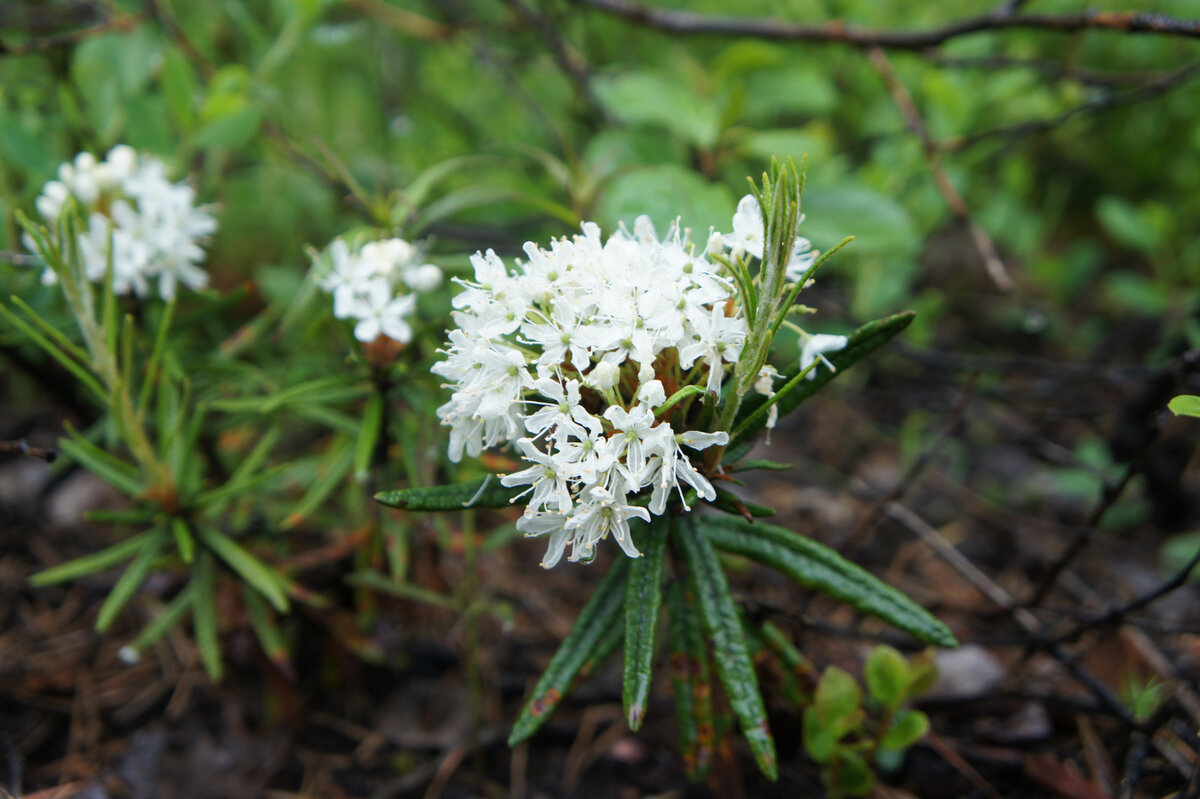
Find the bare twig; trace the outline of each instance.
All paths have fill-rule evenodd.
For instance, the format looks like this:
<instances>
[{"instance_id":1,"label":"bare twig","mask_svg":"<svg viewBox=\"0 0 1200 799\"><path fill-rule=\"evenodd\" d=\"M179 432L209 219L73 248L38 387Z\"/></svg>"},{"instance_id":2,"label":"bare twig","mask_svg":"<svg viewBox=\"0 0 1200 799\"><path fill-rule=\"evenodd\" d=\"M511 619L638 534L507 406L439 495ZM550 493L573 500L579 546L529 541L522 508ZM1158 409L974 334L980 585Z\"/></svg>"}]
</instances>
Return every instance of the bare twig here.
<instances>
[{"instance_id":1,"label":"bare twig","mask_svg":"<svg viewBox=\"0 0 1200 799\"><path fill-rule=\"evenodd\" d=\"M939 155L939 146L929 132L909 93L897 76L883 49L879 47L873 47L868 50L869 60L881 77L912 132L921 142L929 169L939 192L955 217L966 227L992 281L1000 291L1011 292L1014 285L990 235L972 219L964 199L950 180Z\"/></svg>"},{"instance_id":2,"label":"bare twig","mask_svg":"<svg viewBox=\"0 0 1200 799\"><path fill-rule=\"evenodd\" d=\"M1128 708L1103 681L1082 665L1074 655L1057 642L1046 639L1043 624L1027 609L1019 606L1009 593L985 574L921 517L896 503L892 503L887 508L888 514L913 532L962 577L992 602L1007 612L1018 625L1028 633L1035 644L1044 645L1046 651L1066 668L1080 684L1086 687L1105 708L1110 713L1132 728L1140 729L1142 725L1135 719Z\"/></svg>"},{"instance_id":3,"label":"bare twig","mask_svg":"<svg viewBox=\"0 0 1200 799\"><path fill-rule=\"evenodd\" d=\"M79 42L92 36L114 31L128 31L147 19L145 13L131 13L114 16L93 26L38 38L30 39L11 44L0 43L0 56L19 56L48 51Z\"/></svg>"},{"instance_id":4,"label":"bare twig","mask_svg":"<svg viewBox=\"0 0 1200 799\"><path fill-rule=\"evenodd\" d=\"M591 77L589 67L579 52L570 47L561 35L558 27L544 15L540 14L519 0L504 0L516 16L536 30L549 50L560 69L575 85L580 94L595 108L602 108L591 86Z\"/></svg>"},{"instance_id":5,"label":"bare twig","mask_svg":"<svg viewBox=\"0 0 1200 799\"><path fill-rule=\"evenodd\" d=\"M574 0L580 4L651 27L680 34L706 34L755 37L767 39L842 44L863 48L880 47L888 49L921 50L939 45L954 38L984 32L1008 29L1026 29L1065 33L1089 30L1103 30L1134 34L1150 34L1200 39L1200 20L1175 19L1161 14L1141 12L1107 12L1089 11L1077 14L1020 14L1017 9L967 18L943 26L921 30L878 30L850 25L840 20L814 24L793 23L772 19L703 14L651 7L626 0Z\"/></svg>"},{"instance_id":6,"label":"bare twig","mask_svg":"<svg viewBox=\"0 0 1200 799\"><path fill-rule=\"evenodd\" d=\"M1172 71L1152 72L1124 72L1091 70L1071 67L1055 60L1035 58L1023 58L1004 55L993 55L970 57L952 57L933 51L922 54L929 63L942 67L957 69L973 69L994 71L1012 69L1030 70L1057 80L1071 80L1085 85L1109 88L1120 88L1149 83L1171 75Z\"/></svg>"},{"instance_id":7,"label":"bare twig","mask_svg":"<svg viewBox=\"0 0 1200 799\"><path fill-rule=\"evenodd\" d=\"M29 446L24 439L15 441L0 441L0 453L9 454L21 454L43 460L48 463L53 463L57 458L58 454L56 450Z\"/></svg>"},{"instance_id":8,"label":"bare twig","mask_svg":"<svg viewBox=\"0 0 1200 799\"><path fill-rule=\"evenodd\" d=\"M856 542L875 528L888 505L902 499L917 481L928 466L938 457L949 440L961 426L974 395L978 374L971 374L959 397L950 411L948 420L928 447L922 451L892 488L877 499L856 525L848 537L849 542Z\"/></svg>"},{"instance_id":9,"label":"bare twig","mask_svg":"<svg viewBox=\"0 0 1200 799\"><path fill-rule=\"evenodd\" d=\"M950 152L959 152L988 140L998 138L1016 138L1053 130L1078 117L1092 116L1114 108L1126 106L1154 99L1189 82L1200 75L1200 63L1193 63L1164 75L1137 88L1121 93L1107 93L1072 108L1055 117L1034 120L988 130L975 134L941 141L937 143L939 149Z\"/></svg>"}]
</instances>

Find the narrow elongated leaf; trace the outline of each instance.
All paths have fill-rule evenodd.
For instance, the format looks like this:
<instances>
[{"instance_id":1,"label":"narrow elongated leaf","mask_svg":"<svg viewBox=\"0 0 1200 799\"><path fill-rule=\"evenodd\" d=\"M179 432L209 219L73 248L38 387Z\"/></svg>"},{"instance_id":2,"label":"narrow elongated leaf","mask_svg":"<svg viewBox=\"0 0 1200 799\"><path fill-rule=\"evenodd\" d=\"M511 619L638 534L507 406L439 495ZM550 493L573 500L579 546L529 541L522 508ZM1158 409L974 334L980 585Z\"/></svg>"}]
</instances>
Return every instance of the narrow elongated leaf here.
<instances>
[{"instance_id":1,"label":"narrow elongated leaf","mask_svg":"<svg viewBox=\"0 0 1200 799\"><path fill-rule=\"evenodd\" d=\"M283 463L263 470L257 474L236 480L232 478L224 484L213 489L202 492L196 496L196 504L204 509L206 513L213 515L227 501L249 491L278 476L292 467L292 463Z\"/></svg>"},{"instance_id":2,"label":"narrow elongated leaf","mask_svg":"<svg viewBox=\"0 0 1200 799\"><path fill-rule=\"evenodd\" d=\"M201 551L196 562L196 571L193 581L196 585L193 615L195 638L202 663L211 680L215 683L220 682L223 672L219 641L215 587L215 570L211 552Z\"/></svg>"},{"instance_id":3,"label":"narrow elongated leaf","mask_svg":"<svg viewBox=\"0 0 1200 799\"><path fill-rule=\"evenodd\" d=\"M80 578L111 567L133 557L148 545L148 539L154 536L155 532L146 532L111 546L99 552L72 560L30 576L30 584L35 587L43 587Z\"/></svg>"},{"instance_id":4,"label":"narrow elongated leaf","mask_svg":"<svg viewBox=\"0 0 1200 799\"><path fill-rule=\"evenodd\" d=\"M171 531L181 558L185 564L192 564L195 554L195 542L188 525L184 519L175 516L171 521Z\"/></svg>"},{"instance_id":5,"label":"narrow elongated leaf","mask_svg":"<svg viewBox=\"0 0 1200 799\"><path fill-rule=\"evenodd\" d=\"M142 629L132 642L122 649L127 650L134 656L138 656L181 622L183 618L192 607L194 587L190 582Z\"/></svg>"},{"instance_id":6,"label":"narrow elongated leaf","mask_svg":"<svg viewBox=\"0 0 1200 799\"><path fill-rule=\"evenodd\" d=\"M476 481L433 487L403 489L377 493L374 499L383 504L411 511L436 511L459 510L466 508L496 508L505 507L521 492L521 488L507 488L501 485L498 476L489 476Z\"/></svg>"},{"instance_id":7,"label":"narrow elongated leaf","mask_svg":"<svg viewBox=\"0 0 1200 799\"><path fill-rule=\"evenodd\" d=\"M266 598L280 613L286 613L289 608L289 602L274 571L225 535L211 528L199 527L197 532L202 542L207 546L230 567Z\"/></svg>"},{"instance_id":8,"label":"narrow elongated leaf","mask_svg":"<svg viewBox=\"0 0 1200 799\"><path fill-rule=\"evenodd\" d=\"M84 512L84 519L89 522L100 524L108 524L122 526L135 526L146 525L162 512L160 508L127 508L110 510L106 509L97 509Z\"/></svg>"},{"instance_id":9,"label":"narrow elongated leaf","mask_svg":"<svg viewBox=\"0 0 1200 799\"><path fill-rule=\"evenodd\" d=\"M697 598L705 631L708 636L714 664L735 715L761 771L773 781L779 776L773 739L768 728L765 707L752 662L749 655L738 611L719 560L707 537L701 534L690 514L676 529L676 538L688 564L690 584Z\"/></svg>"},{"instance_id":10,"label":"narrow elongated leaf","mask_svg":"<svg viewBox=\"0 0 1200 799\"><path fill-rule=\"evenodd\" d=\"M794 468L793 464L778 462L766 459L751 459L740 462L732 471L737 472L756 470L779 471L786 471Z\"/></svg>"},{"instance_id":11,"label":"narrow elongated leaf","mask_svg":"<svg viewBox=\"0 0 1200 799\"><path fill-rule=\"evenodd\" d=\"M775 568L803 585L821 591L849 604L860 611L877 617L927 643L949 647L956 646L957 642L949 628L904 594L822 544L779 527L759 522L753 523L727 516L707 516L700 523L708 538L719 549L747 557Z\"/></svg>"},{"instance_id":12,"label":"narrow elongated leaf","mask_svg":"<svg viewBox=\"0 0 1200 799\"><path fill-rule=\"evenodd\" d=\"M711 676L708 655L705 648L701 621L698 617L694 597L681 580L670 585L667 596L670 627L671 673L676 709L678 735L686 773L690 781L699 781L707 775L713 759L715 730L712 700Z\"/></svg>"},{"instance_id":13,"label":"narrow elongated leaf","mask_svg":"<svg viewBox=\"0 0 1200 799\"><path fill-rule=\"evenodd\" d=\"M396 597L424 603L452 610L456 610L456 604L451 596L426 589L407 583L396 582L375 571L364 571L346 576L346 582L355 586L373 589Z\"/></svg>"},{"instance_id":14,"label":"narrow elongated leaf","mask_svg":"<svg viewBox=\"0 0 1200 799\"><path fill-rule=\"evenodd\" d=\"M101 449L84 438L69 426L66 428L72 437L59 439L59 446L62 452L91 472L119 490L131 496L137 496L145 489L136 468L131 464Z\"/></svg>"},{"instance_id":15,"label":"narrow elongated leaf","mask_svg":"<svg viewBox=\"0 0 1200 799\"><path fill-rule=\"evenodd\" d=\"M622 557L610 569L578 616L571 630L551 660L517 719L508 739L508 745L512 747L529 738L548 718L561 701L575 678L607 637L612 624L622 616L626 583L628 576L628 560Z\"/></svg>"},{"instance_id":16,"label":"narrow elongated leaf","mask_svg":"<svg viewBox=\"0 0 1200 799\"><path fill-rule=\"evenodd\" d=\"M907 327L915 316L914 312L909 311L874 321L862 326L850 336L846 347L839 351L825 355L836 368L836 372L824 367L818 368L810 379L802 379L785 395L781 389L777 402L781 418L791 412L802 402L855 363L885 344ZM768 401L766 397L748 396L738 414L734 427L739 432L732 437L727 449L726 462L735 462L748 451L747 442L765 427L767 414L763 414L752 423L739 430L740 426ZM802 370L798 368L785 375L785 385Z\"/></svg>"},{"instance_id":17,"label":"narrow elongated leaf","mask_svg":"<svg viewBox=\"0 0 1200 799\"><path fill-rule=\"evenodd\" d=\"M7 309L4 305L0 303L0 312L5 318L45 352L67 369L102 402L107 402L108 396L100 381L83 366L53 341Z\"/></svg>"},{"instance_id":18,"label":"narrow elongated leaf","mask_svg":"<svg viewBox=\"0 0 1200 799\"><path fill-rule=\"evenodd\" d=\"M662 597L662 583L666 548L672 517L668 515L657 517L646 528L647 534L641 557L632 562L625 597L623 703L627 724L632 731L637 731L641 726L652 681L652 666L655 649L657 625Z\"/></svg>"},{"instance_id":19,"label":"narrow elongated leaf","mask_svg":"<svg viewBox=\"0 0 1200 799\"><path fill-rule=\"evenodd\" d=\"M747 514L757 518L773 516L777 513L774 509L743 500L731 492L721 489L716 489L717 496L712 505L728 513L744 517Z\"/></svg>"},{"instance_id":20,"label":"narrow elongated leaf","mask_svg":"<svg viewBox=\"0 0 1200 799\"><path fill-rule=\"evenodd\" d=\"M291 529L302 522L322 504L325 500L343 481L352 468L355 455L351 439L339 438L325 454L326 467L324 472L314 481L296 506L287 516L280 527L285 530Z\"/></svg>"},{"instance_id":21,"label":"narrow elongated leaf","mask_svg":"<svg viewBox=\"0 0 1200 799\"><path fill-rule=\"evenodd\" d=\"M247 585L242 585L243 600L249 614L253 628L263 650L271 661L287 676L294 677L294 672L291 661L291 649L283 633L268 607L257 592Z\"/></svg>"},{"instance_id":22,"label":"narrow elongated leaf","mask_svg":"<svg viewBox=\"0 0 1200 799\"><path fill-rule=\"evenodd\" d=\"M139 553L118 580L100 608L95 628L99 632L106 632L121 611L145 581L165 541L165 531L157 530L145 541Z\"/></svg>"},{"instance_id":23,"label":"narrow elongated leaf","mask_svg":"<svg viewBox=\"0 0 1200 799\"><path fill-rule=\"evenodd\" d=\"M374 455L379 445L380 434L384 415L384 397L381 393L375 392L369 398L364 413L361 428L358 435L354 461L354 468L355 480L361 483L367 479L372 463Z\"/></svg>"}]
</instances>

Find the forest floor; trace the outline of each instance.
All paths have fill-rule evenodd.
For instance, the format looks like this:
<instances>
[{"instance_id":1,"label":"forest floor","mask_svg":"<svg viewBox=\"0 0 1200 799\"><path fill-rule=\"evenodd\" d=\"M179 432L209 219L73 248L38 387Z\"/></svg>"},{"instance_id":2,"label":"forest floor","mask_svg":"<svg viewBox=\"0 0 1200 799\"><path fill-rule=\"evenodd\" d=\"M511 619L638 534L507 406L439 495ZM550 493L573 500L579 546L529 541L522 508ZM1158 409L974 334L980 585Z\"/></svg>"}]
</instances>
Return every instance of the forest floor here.
<instances>
[{"instance_id":1,"label":"forest floor","mask_svg":"<svg viewBox=\"0 0 1200 799\"><path fill-rule=\"evenodd\" d=\"M899 770L882 775L874 797L968 797L1195 797L1200 794L1200 609L1195 585L1184 580L1188 555L1163 558L1168 539L1195 526L1199 424L1166 415L1166 400L1187 388L1197 357L1182 350L1161 370L1140 366L1158 331L1139 327L1114 332L1111 347L1069 362L1015 332L998 341L987 310L946 316L961 323L928 349L899 341L787 418L761 453L796 468L754 479L745 497L777 509L776 523L824 541L920 601L953 628L963 646L938 653L940 680L919 705L932 718L932 734L912 749ZM185 633L170 635L133 666L117 655L151 612L167 585L152 582L106 637L93 632L96 614L114 574L40 591L28 585L30 573L103 547L117 531L80 522L82 510L116 501L103 484L79 470L56 476L33 458L0 456L0 789L32 799L311 797L787 797L822 795L816 768L802 753L800 713L773 693L770 667L762 672L781 763L779 783L763 781L737 739L721 751L709 784L688 785L678 753L669 681L661 662L646 726L632 735L621 720L619 657L585 675L544 729L513 751L504 740L521 702L614 553L604 553L592 567L539 568L540 543L519 541L479 557L477 591L495 608L466 621L450 610L409 600L357 595L340 582L353 552L335 547L306 577L347 608L368 602L365 627L347 612L299 610L289 623L295 657L283 668L264 657L244 619L228 619L227 677L211 686ZM861 673L863 656L878 641L915 653L917 642L763 569L735 565L734 590L750 613L783 627L812 661ZM419 522L412 542L412 582L444 592L466 580L462 547L438 547L433 527ZM55 433L52 407L12 401L0 436L52 445ZM477 522L483 533L506 518L494 512Z\"/></svg>"}]
</instances>

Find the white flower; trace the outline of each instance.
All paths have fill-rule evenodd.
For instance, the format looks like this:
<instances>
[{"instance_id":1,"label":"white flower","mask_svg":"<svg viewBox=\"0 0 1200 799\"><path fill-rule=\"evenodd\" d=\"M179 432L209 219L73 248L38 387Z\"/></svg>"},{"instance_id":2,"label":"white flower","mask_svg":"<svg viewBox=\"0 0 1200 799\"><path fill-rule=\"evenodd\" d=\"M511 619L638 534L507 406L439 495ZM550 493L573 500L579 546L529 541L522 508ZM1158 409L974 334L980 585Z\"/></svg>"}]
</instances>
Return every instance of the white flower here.
<instances>
[{"instance_id":1,"label":"white flower","mask_svg":"<svg viewBox=\"0 0 1200 799\"><path fill-rule=\"evenodd\" d=\"M596 224L585 223L579 236L551 241L548 247L525 244L526 260L511 273L493 251L473 255L474 279L458 281L463 290L453 299L455 326L434 372L446 378L453 395L437 412L442 422L451 428L449 453L452 461L507 441L514 445L524 465L500 480L507 487L529 486L520 496L529 503L516 527L528 535L549 538L542 565L549 569L567 555L570 561L591 561L601 540L611 537L629 557L638 556L630 524L664 512L671 493L685 483L710 500L716 491L683 451L727 443L727 434L691 430L678 437L671 424L653 413L673 392L690 382L719 391L744 342L747 326L741 314L726 311L733 289L721 266L696 253L676 223L661 239L647 217L636 220L632 233L623 229L604 241ZM692 404L686 400L665 413L677 415Z\"/></svg>"},{"instance_id":2,"label":"white flower","mask_svg":"<svg viewBox=\"0 0 1200 799\"><path fill-rule=\"evenodd\" d=\"M803 345L800 360L800 370L806 369L819 359L833 371L833 365L823 356L827 353L843 350L848 342L848 337L839 335L815 334L807 337ZM807 374L807 379L815 378L816 370L815 368Z\"/></svg>"},{"instance_id":3,"label":"white flower","mask_svg":"<svg viewBox=\"0 0 1200 799\"><path fill-rule=\"evenodd\" d=\"M120 294L133 293L142 298L149 293L151 284L157 277L158 293L164 299L172 299L179 283L199 291L208 285L208 275L199 265L206 257L202 246L218 227L209 207L196 206L194 189L186 183L170 183L162 162L122 144L113 148L102 163L86 151L58 168L58 179L47 182L36 202L37 211L52 229L69 199L74 197L87 224L77 240L85 278L102 284L111 264L114 291ZM44 283L56 282L50 269L43 276Z\"/></svg>"},{"instance_id":4,"label":"white flower","mask_svg":"<svg viewBox=\"0 0 1200 799\"><path fill-rule=\"evenodd\" d=\"M353 250L343 239L337 239L329 246L327 256L314 263L317 285L333 295L333 310L336 318L356 320L354 336L367 344L382 335L401 343L411 342L413 331L407 320L416 308L416 296L411 292L424 292L436 288L442 280L441 270L436 265L419 263L421 252L407 241L393 238L365 243Z\"/></svg>"}]
</instances>

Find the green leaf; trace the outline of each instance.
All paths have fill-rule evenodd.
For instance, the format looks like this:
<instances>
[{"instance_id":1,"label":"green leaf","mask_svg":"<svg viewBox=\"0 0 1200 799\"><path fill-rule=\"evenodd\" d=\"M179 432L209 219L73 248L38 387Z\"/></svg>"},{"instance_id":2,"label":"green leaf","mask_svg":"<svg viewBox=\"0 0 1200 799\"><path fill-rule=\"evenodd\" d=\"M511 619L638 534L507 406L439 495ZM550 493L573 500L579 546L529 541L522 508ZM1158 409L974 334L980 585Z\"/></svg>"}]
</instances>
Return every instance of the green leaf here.
<instances>
[{"instance_id":1,"label":"green leaf","mask_svg":"<svg viewBox=\"0 0 1200 799\"><path fill-rule=\"evenodd\" d=\"M283 632L258 593L248 585L243 584L242 589L243 600L251 620L252 626L263 650L271 661L285 674L292 674L291 651Z\"/></svg>"},{"instance_id":2,"label":"green leaf","mask_svg":"<svg viewBox=\"0 0 1200 799\"><path fill-rule=\"evenodd\" d=\"M1176 415L1183 415L1195 417L1200 417L1200 396L1190 395L1181 395L1172 399L1168 404L1168 408Z\"/></svg>"},{"instance_id":3,"label":"green leaf","mask_svg":"<svg viewBox=\"0 0 1200 799\"><path fill-rule=\"evenodd\" d=\"M779 471L786 471L794 468L793 464L778 462L766 459L749 459L736 464L730 471L737 472L756 470Z\"/></svg>"},{"instance_id":4,"label":"green leaf","mask_svg":"<svg viewBox=\"0 0 1200 799\"><path fill-rule=\"evenodd\" d=\"M180 623L188 611L192 609L194 587L190 582L142 629L136 637L126 648L139 655L151 646L172 629Z\"/></svg>"},{"instance_id":5,"label":"green leaf","mask_svg":"<svg viewBox=\"0 0 1200 799\"><path fill-rule=\"evenodd\" d=\"M923 712L915 710L902 710L895 716L891 725L880 743L881 749L896 750L903 750L911 746L927 734L930 726L929 718Z\"/></svg>"},{"instance_id":6,"label":"green leaf","mask_svg":"<svg viewBox=\"0 0 1200 799\"><path fill-rule=\"evenodd\" d=\"M64 350L58 344L18 317L2 304L0 304L0 314L51 357L67 369L102 402L107 402L107 393L98 379L68 353L76 348L72 344L72 350Z\"/></svg>"},{"instance_id":7,"label":"green leaf","mask_svg":"<svg viewBox=\"0 0 1200 799\"><path fill-rule=\"evenodd\" d=\"M890 710L894 710L903 702L907 695L907 690L913 676L904 657L891 646L881 645L872 650L866 661L864 668L864 676L870 695Z\"/></svg>"},{"instance_id":8,"label":"green leaf","mask_svg":"<svg viewBox=\"0 0 1200 799\"><path fill-rule=\"evenodd\" d=\"M835 666L830 666L824 672L817 686L813 706L821 723L828 726L838 726L840 722L859 710L861 703L861 690L852 676L846 671Z\"/></svg>"},{"instance_id":9,"label":"green leaf","mask_svg":"<svg viewBox=\"0 0 1200 799\"><path fill-rule=\"evenodd\" d=\"M118 580L100 608L95 627L98 632L106 632L124 607L145 581L165 541L165 531L159 530L153 533L140 549L139 553Z\"/></svg>"},{"instance_id":10,"label":"green leaf","mask_svg":"<svg viewBox=\"0 0 1200 799\"><path fill-rule=\"evenodd\" d=\"M642 556L632 562L625 597L623 705L628 727L635 732L641 727L652 682L652 666L655 649L657 625L662 598L662 584L666 548L671 522L671 516L659 516L648 525L641 525L647 534Z\"/></svg>"},{"instance_id":11,"label":"green leaf","mask_svg":"<svg viewBox=\"0 0 1200 799\"><path fill-rule=\"evenodd\" d=\"M175 516L171 521L171 531L181 558L185 564L192 564L195 554L195 542L187 523L184 519Z\"/></svg>"},{"instance_id":12,"label":"green leaf","mask_svg":"<svg viewBox=\"0 0 1200 799\"><path fill-rule=\"evenodd\" d=\"M32 575L28 580L33 587L43 587L77 579L107 569L133 557L144 550L156 534L152 531L146 532L111 546L99 552L66 562Z\"/></svg>"},{"instance_id":13,"label":"green leaf","mask_svg":"<svg viewBox=\"0 0 1200 799\"><path fill-rule=\"evenodd\" d=\"M220 648L215 589L215 572L212 554L207 551L201 551L197 559L194 580L196 587L193 615L195 638L202 663L211 680L215 683L220 682L223 672Z\"/></svg>"},{"instance_id":14,"label":"green leaf","mask_svg":"<svg viewBox=\"0 0 1200 799\"><path fill-rule=\"evenodd\" d=\"M276 572L244 549L233 540L216 530L201 526L196 530L202 542L269 601L280 613L286 613L289 608L289 602L281 586Z\"/></svg>"},{"instance_id":15,"label":"green leaf","mask_svg":"<svg viewBox=\"0 0 1200 799\"><path fill-rule=\"evenodd\" d=\"M949 628L904 594L822 544L779 527L759 522L753 524L727 516L707 516L701 520L706 536L720 549L752 559L776 569L805 586L821 591L849 604L860 611L877 617L927 643L948 647L957 646L957 641Z\"/></svg>"},{"instance_id":16,"label":"green leaf","mask_svg":"<svg viewBox=\"0 0 1200 799\"><path fill-rule=\"evenodd\" d=\"M682 400L688 397L703 394L704 390L701 386L687 385L677 391L661 405L654 409L655 416L661 416Z\"/></svg>"},{"instance_id":17,"label":"green leaf","mask_svg":"<svg viewBox=\"0 0 1200 799\"><path fill-rule=\"evenodd\" d=\"M718 495L712 504L717 508L731 514L742 516L747 513L756 518L769 517L777 514L774 509L745 501L728 491L721 489L716 489Z\"/></svg>"},{"instance_id":18,"label":"green leaf","mask_svg":"<svg viewBox=\"0 0 1200 799\"><path fill-rule=\"evenodd\" d=\"M815 707L811 706L805 709L803 716L803 741L806 752L813 761L819 764L825 764L831 761L837 748L838 730L832 725L823 723Z\"/></svg>"},{"instance_id":19,"label":"green leaf","mask_svg":"<svg viewBox=\"0 0 1200 799\"><path fill-rule=\"evenodd\" d=\"M375 453L378 449L384 414L385 399L382 393L376 392L371 395L364 410L361 430L359 431L354 459L354 475L357 482L361 483L367 480Z\"/></svg>"},{"instance_id":20,"label":"green leaf","mask_svg":"<svg viewBox=\"0 0 1200 799\"><path fill-rule=\"evenodd\" d=\"M709 639L714 663L731 706L761 771L772 780L778 779L778 768L773 739L767 725L766 712L755 672L748 652L740 618L721 564L707 537L700 532L693 518L689 515L676 529L676 539L687 560L690 584L698 599L705 630Z\"/></svg>"},{"instance_id":21,"label":"green leaf","mask_svg":"<svg viewBox=\"0 0 1200 799\"><path fill-rule=\"evenodd\" d=\"M670 625L671 676L676 708L677 726L683 760L688 778L694 782L702 779L707 775L713 759L715 730L712 700L712 688L708 654L704 644L702 625L695 608L695 600L683 581L675 581L670 585L667 596Z\"/></svg>"},{"instance_id":22,"label":"green leaf","mask_svg":"<svg viewBox=\"0 0 1200 799\"><path fill-rule=\"evenodd\" d=\"M599 77L592 83L598 98L610 115L627 124L651 124L660 126L698 147L709 148L714 146L720 132L720 113L712 101L697 94L685 85L665 74L642 71L619 75Z\"/></svg>"},{"instance_id":23,"label":"green leaf","mask_svg":"<svg viewBox=\"0 0 1200 799\"><path fill-rule=\"evenodd\" d=\"M136 496L142 493L144 487L137 469L131 464L104 451L86 439L67 422L66 428L71 437L59 439L59 447L63 453L77 462L91 472L119 490L131 496Z\"/></svg>"},{"instance_id":24,"label":"green leaf","mask_svg":"<svg viewBox=\"0 0 1200 799\"><path fill-rule=\"evenodd\" d=\"M294 509L290 512L281 524L281 529L290 530L302 522L320 506L332 492L342 484L345 477L352 469L355 453L351 439L339 437L322 458L326 461L326 469L311 485Z\"/></svg>"},{"instance_id":25,"label":"green leaf","mask_svg":"<svg viewBox=\"0 0 1200 799\"><path fill-rule=\"evenodd\" d=\"M811 379L802 379L789 388L788 384L801 372L798 368L786 375L785 387L779 390L777 403L780 417L786 416L802 402L855 363L885 344L902 331L910 324L914 316L913 312L905 312L868 323L857 330L850 336L846 348L826 355L837 371L823 367L819 368ZM747 452L750 439L765 427L766 413L754 423L744 427L744 423L762 406L766 405L767 397L748 397L738 415L734 428L738 432L732 437L727 450L726 462L735 462Z\"/></svg>"},{"instance_id":26,"label":"green leaf","mask_svg":"<svg viewBox=\"0 0 1200 799\"><path fill-rule=\"evenodd\" d=\"M346 576L346 582L352 585L376 590L399 598L416 601L451 610L457 610L457 606L452 597L447 595L419 587L410 583L396 582L375 571L363 571Z\"/></svg>"},{"instance_id":27,"label":"green leaf","mask_svg":"<svg viewBox=\"0 0 1200 799\"><path fill-rule=\"evenodd\" d=\"M401 489L375 494L375 500L385 505L411 511L437 511L460 510L467 508L494 508L507 507L520 492L520 488L506 488L500 484L498 477L490 475L477 481L432 487Z\"/></svg>"},{"instance_id":28,"label":"green leaf","mask_svg":"<svg viewBox=\"0 0 1200 799\"><path fill-rule=\"evenodd\" d=\"M569 633L556 652L519 715L508 738L508 746L513 747L529 738L548 718L561 701L575 678L593 655L623 611L625 585L628 578L629 559L621 558L610 569L578 616Z\"/></svg>"},{"instance_id":29,"label":"green leaf","mask_svg":"<svg viewBox=\"0 0 1200 799\"><path fill-rule=\"evenodd\" d=\"M709 182L702 175L683 167L670 164L632 168L617 175L608 185L598 203L595 214L603 229L614 230L621 221L630 226L639 215L646 214L651 218L660 234L664 234L671 223L680 217L684 226L694 231L705 232L712 226L719 230L728 228L736 200L727 185Z\"/></svg>"},{"instance_id":30,"label":"green leaf","mask_svg":"<svg viewBox=\"0 0 1200 799\"><path fill-rule=\"evenodd\" d=\"M839 752L835 765L837 776L836 787L846 795L855 796L867 795L875 785L875 774L865 760L857 753L844 749Z\"/></svg>"}]
</instances>

